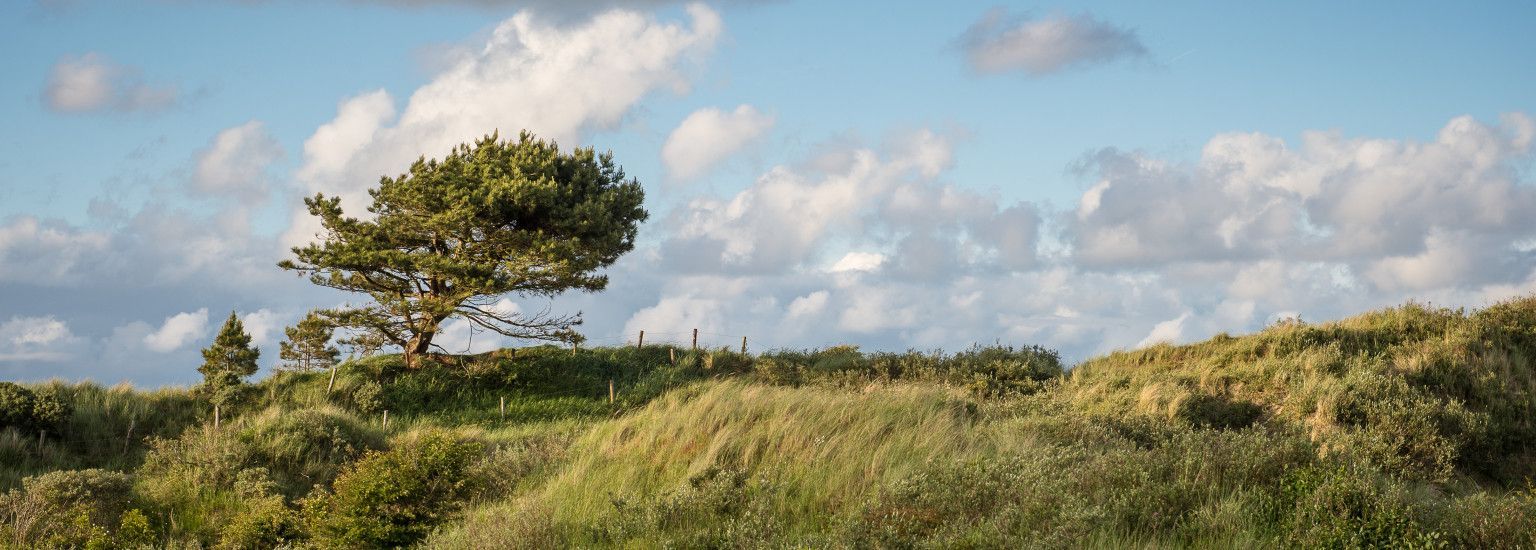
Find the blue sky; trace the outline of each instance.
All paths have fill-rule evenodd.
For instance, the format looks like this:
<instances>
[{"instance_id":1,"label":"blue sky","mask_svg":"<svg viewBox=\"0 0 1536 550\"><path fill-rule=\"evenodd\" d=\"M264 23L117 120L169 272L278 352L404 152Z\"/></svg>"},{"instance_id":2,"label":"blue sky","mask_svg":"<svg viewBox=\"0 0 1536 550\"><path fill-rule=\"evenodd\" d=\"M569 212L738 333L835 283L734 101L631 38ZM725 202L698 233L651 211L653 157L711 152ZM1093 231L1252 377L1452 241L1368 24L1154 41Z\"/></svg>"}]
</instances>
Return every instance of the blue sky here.
<instances>
[{"instance_id":1,"label":"blue sky","mask_svg":"<svg viewBox=\"0 0 1536 550\"><path fill-rule=\"evenodd\" d=\"M846 342L879 349L960 348L975 342L1041 343L1077 359L1112 349L1258 328L1282 315L1321 320L1410 299L1473 307L1534 290L1530 116L1536 111L1534 8L1527 3L1273 4L1107 2L1079 4L950 3L892 8L888 3L730 2L716 4L460 1L212 2L51 1L0 5L0 269L0 377L127 379L148 385L194 381L197 349L232 308L260 328L269 365L282 327L309 309L347 299L316 290L271 266L304 230L293 211L299 197L317 191L356 195L378 176L482 131L530 129L568 144L604 148L647 186L651 215L638 250L614 267L610 292L559 298L556 308L583 310L588 336L599 343L701 328L723 339L745 334L769 346L797 347ZM346 120L362 128L327 142L320 134ZM465 333L464 350L503 343ZM544 304L511 296L526 311Z\"/></svg>"}]
</instances>

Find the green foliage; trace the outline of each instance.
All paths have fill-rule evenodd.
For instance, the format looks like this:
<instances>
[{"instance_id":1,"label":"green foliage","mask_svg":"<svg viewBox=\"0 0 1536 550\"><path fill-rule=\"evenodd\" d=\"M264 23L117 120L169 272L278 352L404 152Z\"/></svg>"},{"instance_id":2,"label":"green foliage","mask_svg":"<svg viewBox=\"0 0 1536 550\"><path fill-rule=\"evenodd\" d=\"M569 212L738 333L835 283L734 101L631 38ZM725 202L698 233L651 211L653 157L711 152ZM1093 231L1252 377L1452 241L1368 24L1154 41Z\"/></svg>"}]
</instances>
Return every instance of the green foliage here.
<instances>
[{"instance_id":1,"label":"green foliage","mask_svg":"<svg viewBox=\"0 0 1536 550\"><path fill-rule=\"evenodd\" d=\"M11 382L0 382L0 427L16 427L27 428L31 426L34 416L36 396L31 390Z\"/></svg>"},{"instance_id":2,"label":"green foliage","mask_svg":"<svg viewBox=\"0 0 1536 550\"><path fill-rule=\"evenodd\" d=\"M382 385L375 381L368 380L357 386L351 393L351 399L356 410L360 413L368 415L381 411L383 405L382 395L384 390Z\"/></svg>"},{"instance_id":3,"label":"green foliage","mask_svg":"<svg viewBox=\"0 0 1536 550\"><path fill-rule=\"evenodd\" d=\"M608 154L598 155L590 147L563 154L555 144L537 139L525 132L515 142L501 141L496 133L457 147L441 160L418 159L404 175L382 178L378 188L370 190L372 220L344 216L339 198L320 195L304 200L311 214L319 218L328 235L324 241L292 249L295 257L278 265L310 275L315 284L370 295L373 305L329 312L328 317L340 326L353 327L403 348L407 365L418 368L442 322L459 316L479 327L517 338L574 340L579 317L526 316L499 308L497 299L504 294L551 296L569 289L596 291L606 287L607 278L597 273L632 248L639 223L646 218L641 184L625 175Z\"/></svg>"},{"instance_id":4,"label":"green foliage","mask_svg":"<svg viewBox=\"0 0 1536 550\"><path fill-rule=\"evenodd\" d=\"M44 387L37 391L9 382L0 382L0 428L13 428L24 431L43 430L57 430L68 420L72 412L72 406L61 397L54 387Z\"/></svg>"},{"instance_id":5,"label":"green foliage","mask_svg":"<svg viewBox=\"0 0 1536 550\"><path fill-rule=\"evenodd\" d=\"M244 378L256 373L258 369L259 350L251 346L251 336L245 332L243 325L235 312L231 312L213 343L202 351L205 363L197 369L204 377L202 388L214 404L223 404L231 402L244 382Z\"/></svg>"},{"instance_id":6,"label":"green foliage","mask_svg":"<svg viewBox=\"0 0 1536 550\"><path fill-rule=\"evenodd\" d=\"M313 495L305 501L305 515L311 536L323 547L402 547L411 545L425 537L436 525L456 512L471 489L466 471L483 448L479 443L459 441L446 434L430 434L384 452L373 452L362 458L337 478L330 492Z\"/></svg>"},{"instance_id":7,"label":"green foliage","mask_svg":"<svg viewBox=\"0 0 1536 550\"><path fill-rule=\"evenodd\" d=\"M254 469L243 472L241 478L237 480L235 490L242 503L243 510L222 529L217 547L230 549L267 548L281 547L302 537L300 519L297 513L288 507L283 496L271 493L275 485L266 476L264 471Z\"/></svg>"},{"instance_id":8,"label":"green foliage","mask_svg":"<svg viewBox=\"0 0 1536 550\"><path fill-rule=\"evenodd\" d=\"M340 354L339 349L329 344L334 328L330 322L317 311L311 311L294 326L285 328L286 340L280 343L280 357L283 361L281 368L301 372L308 372L329 368L336 364Z\"/></svg>"},{"instance_id":9,"label":"green foliage","mask_svg":"<svg viewBox=\"0 0 1536 550\"><path fill-rule=\"evenodd\" d=\"M873 382L918 381L937 382L964 388L977 397L998 398L1027 395L1042 390L1049 381L1062 377L1063 369L1059 356L1055 351L1035 346L1016 348L1009 346L977 347L952 355L940 353L883 353L864 354L853 346L838 346L816 351L781 351L765 354L752 365L757 378L767 383L795 385L804 384L826 384L858 387Z\"/></svg>"},{"instance_id":10,"label":"green foliage","mask_svg":"<svg viewBox=\"0 0 1536 550\"><path fill-rule=\"evenodd\" d=\"M110 528L118 526L132 502L131 484L125 474L96 469L82 470L61 470L25 479L21 491L12 490L0 498L0 531L12 545L19 547L104 547L110 540Z\"/></svg>"}]
</instances>

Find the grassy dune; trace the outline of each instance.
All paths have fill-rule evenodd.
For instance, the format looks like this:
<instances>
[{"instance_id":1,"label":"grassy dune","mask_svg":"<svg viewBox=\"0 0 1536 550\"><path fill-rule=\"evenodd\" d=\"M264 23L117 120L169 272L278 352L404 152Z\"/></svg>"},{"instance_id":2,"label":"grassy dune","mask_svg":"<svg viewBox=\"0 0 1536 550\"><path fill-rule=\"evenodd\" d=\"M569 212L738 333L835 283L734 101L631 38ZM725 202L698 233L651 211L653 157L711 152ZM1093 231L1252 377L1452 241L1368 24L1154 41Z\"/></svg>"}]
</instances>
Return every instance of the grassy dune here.
<instances>
[{"instance_id":1,"label":"grassy dune","mask_svg":"<svg viewBox=\"0 0 1536 550\"><path fill-rule=\"evenodd\" d=\"M147 392L82 384L40 385L70 403L74 412L57 433L0 430L0 482L12 491L0 499L0 547L140 546L301 547L917 547L1536 547L1536 427L1536 298L1470 312L1406 305L1325 324L1278 324L1255 334L1113 353L1066 370L1048 349L979 348L959 353L866 353L847 347L746 356L726 351L528 348L446 360L439 369L406 372L394 356L347 363L330 394L325 373L285 374L254 385L215 431L207 407L185 388ZM619 390L609 403L608 380Z\"/></svg>"}]
</instances>

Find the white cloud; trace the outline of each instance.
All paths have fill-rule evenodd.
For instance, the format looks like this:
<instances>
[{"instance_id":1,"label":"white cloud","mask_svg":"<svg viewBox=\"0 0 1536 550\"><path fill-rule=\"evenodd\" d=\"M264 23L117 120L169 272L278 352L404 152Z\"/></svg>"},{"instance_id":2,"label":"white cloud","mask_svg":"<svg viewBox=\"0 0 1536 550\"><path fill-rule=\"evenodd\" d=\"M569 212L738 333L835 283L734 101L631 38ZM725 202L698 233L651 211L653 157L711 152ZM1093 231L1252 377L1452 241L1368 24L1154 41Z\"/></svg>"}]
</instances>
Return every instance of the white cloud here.
<instances>
[{"instance_id":1,"label":"white cloud","mask_svg":"<svg viewBox=\"0 0 1536 550\"><path fill-rule=\"evenodd\" d=\"M882 254L904 274L918 278L935 276L928 267L937 267L941 274L1000 264L1021 265L1034 261L1038 218L1032 205L1021 203L1004 207L993 199L937 180L952 164L952 148L947 138L922 130L892 141L881 150L865 148L835 148L801 166L777 166L730 199L699 198L673 211L665 222L669 232L661 252L670 265L701 272L771 272L788 268L813 269L832 258L840 258L852 251Z\"/></svg>"},{"instance_id":2,"label":"white cloud","mask_svg":"<svg viewBox=\"0 0 1536 550\"><path fill-rule=\"evenodd\" d=\"M85 112L111 109L119 111L150 111L164 109L174 104L179 96L175 86L153 86L140 82L135 69L114 64L96 52L80 56L65 56L54 65L44 91L47 106L57 112Z\"/></svg>"},{"instance_id":3,"label":"white cloud","mask_svg":"<svg viewBox=\"0 0 1536 550\"><path fill-rule=\"evenodd\" d=\"M1190 318L1190 313L1186 312L1177 317L1156 324L1148 335L1138 343L1136 347L1143 347L1159 343L1178 343L1183 336L1185 322Z\"/></svg>"},{"instance_id":4,"label":"white cloud","mask_svg":"<svg viewBox=\"0 0 1536 550\"><path fill-rule=\"evenodd\" d=\"M153 351L163 353L174 351L194 340L204 338L208 328L208 311L205 307L193 312L178 313L167 318L158 330L144 336L142 340L145 347Z\"/></svg>"},{"instance_id":5,"label":"white cloud","mask_svg":"<svg viewBox=\"0 0 1536 550\"><path fill-rule=\"evenodd\" d=\"M826 307L829 295L828 291L819 290L809 294L795 298L786 309L786 317L790 319L797 319L815 316L821 313Z\"/></svg>"},{"instance_id":6,"label":"white cloud","mask_svg":"<svg viewBox=\"0 0 1536 550\"><path fill-rule=\"evenodd\" d=\"M39 317L14 316L0 324L0 362L58 362L68 360L81 350L83 340L73 334L67 324L50 315Z\"/></svg>"},{"instance_id":7,"label":"white cloud","mask_svg":"<svg viewBox=\"0 0 1536 550\"><path fill-rule=\"evenodd\" d=\"M752 106L743 104L731 112L727 113L715 108L700 109L687 116L669 136L662 149L662 157L669 175L676 180L691 180L707 172L723 160L758 138L774 125L774 117L761 113Z\"/></svg>"},{"instance_id":8,"label":"white cloud","mask_svg":"<svg viewBox=\"0 0 1536 550\"><path fill-rule=\"evenodd\" d=\"M284 322L289 316L282 315L265 308L241 316L241 322L245 330L252 338L252 346L266 346L276 343L285 336L282 330Z\"/></svg>"},{"instance_id":9,"label":"white cloud","mask_svg":"<svg viewBox=\"0 0 1536 550\"><path fill-rule=\"evenodd\" d=\"M28 215L11 219L0 227L0 282L24 282L38 285L53 286L77 283L87 279L82 265L90 262L106 251L111 236L104 233L77 229L61 223L46 223Z\"/></svg>"},{"instance_id":10,"label":"white cloud","mask_svg":"<svg viewBox=\"0 0 1536 550\"><path fill-rule=\"evenodd\" d=\"M347 213L361 216L367 201L366 189L376 184L380 175L397 175L420 156L439 157L455 146L498 130L505 139L525 129L568 146L578 144L585 131L617 127L641 99L656 90L685 90L689 82L684 70L686 62L710 52L722 29L720 16L704 5L689 5L691 27L635 12L616 10L602 13L583 23L568 26L552 24L524 11L500 23L481 47L416 90L396 117L393 98L381 90L343 101L336 119L318 129L305 145L305 158L297 179L311 191L341 196ZM282 241L290 246L311 240L316 226L303 209L295 211L294 224Z\"/></svg>"},{"instance_id":11,"label":"white cloud","mask_svg":"<svg viewBox=\"0 0 1536 550\"><path fill-rule=\"evenodd\" d=\"M1146 55L1146 50L1134 31L1107 23L1086 15L1068 17L1056 15L1035 19L1010 15L1000 7L990 11L966 31L961 40L972 69L982 73L998 73L1016 71L1032 76L1046 75L1074 67Z\"/></svg>"},{"instance_id":12,"label":"white cloud","mask_svg":"<svg viewBox=\"0 0 1536 550\"><path fill-rule=\"evenodd\" d=\"M198 153L192 179L193 189L211 195L232 197L248 204L264 200L270 192L271 180L268 170L269 166L283 157L282 146L267 131L263 122L253 120L241 125L220 131L206 148Z\"/></svg>"},{"instance_id":13,"label":"white cloud","mask_svg":"<svg viewBox=\"0 0 1536 550\"><path fill-rule=\"evenodd\" d=\"M1282 140L1258 134L1218 135L1207 144L1198 164L1184 166L1139 154L1105 150L1091 158L1102 181L1086 193L1068 235L1078 264L1095 268L1143 268L1177 262L1286 260L1335 262L1372 273L1368 280L1384 288L1406 289L1524 278L1533 264L1509 253L1515 243L1536 235L1536 188L1521 181L1521 166L1531 160L1528 115L1507 115L1500 126L1490 126L1464 116L1450 121L1433 142L1345 138L1334 132L1305 133L1299 148L1291 149ZM1480 264L1475 272L1446 272L1443 262L1455 259L1504 259Z\"/></svg>"},{"instance_id":14,"label":"white cloud","mask_svg":"<svg viewBox=\"0 0 1536 550\"><path fill-rule=\"evenodd\" d=\"M854 251L846 254L828 269L832 272L842 272L859 271L868 272L877 270L886 262L884 254Z\"/></svg>"}]
</instances>

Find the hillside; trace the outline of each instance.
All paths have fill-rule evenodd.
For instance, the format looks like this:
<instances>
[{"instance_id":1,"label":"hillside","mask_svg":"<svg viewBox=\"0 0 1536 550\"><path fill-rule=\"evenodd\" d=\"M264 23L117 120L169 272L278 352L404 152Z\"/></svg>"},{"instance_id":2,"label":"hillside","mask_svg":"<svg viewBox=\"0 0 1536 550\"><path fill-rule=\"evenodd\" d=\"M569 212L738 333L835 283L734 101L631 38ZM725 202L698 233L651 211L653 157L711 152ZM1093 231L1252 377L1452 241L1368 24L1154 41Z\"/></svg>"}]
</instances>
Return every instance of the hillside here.
<instances>
[{"instance_id":1,"label":"hillside","mask_svg":"<svg viewBox=\"0 0 1536 550\"><path fill-rule=\"evenodd\" d=\"M331 392L326 373L285 374L256 383L214 429L210 410L193 391L52 383L27 388L33 403L58 402L69 413L47 430L15 421L0 434L0 483L12 491L0 501L0 546L430 547L1187 547L1536 547L1536 395L1536 297L1470 312L1406 305L1324 324L1281 323L1254 334L1113 353L1065 370L1053 352L1038 348L979 348L959 353L863 353L852 347L748 355L669 348L509 349L479 356L442 358L439 367L409 372L395 355L345 363Z\"/></svg>"}]
</instances>

